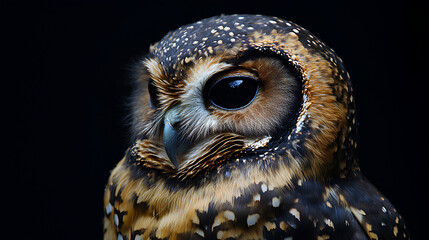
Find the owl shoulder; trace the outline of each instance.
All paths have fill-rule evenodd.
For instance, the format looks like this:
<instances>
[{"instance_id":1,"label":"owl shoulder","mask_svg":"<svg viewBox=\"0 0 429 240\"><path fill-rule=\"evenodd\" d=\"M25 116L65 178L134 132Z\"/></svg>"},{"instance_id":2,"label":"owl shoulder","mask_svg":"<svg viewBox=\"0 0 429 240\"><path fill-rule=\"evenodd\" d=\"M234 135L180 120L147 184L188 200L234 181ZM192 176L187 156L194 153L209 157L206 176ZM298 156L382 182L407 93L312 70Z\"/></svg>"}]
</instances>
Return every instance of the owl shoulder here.
<instances>
[{"instance_id":1,"label":"owl shoulder","mask_svg":"<svg viewBox=\"0 0 429 240\"><path fill-rule=\"evenodd\" d=\"M323 184L317 181L306 180L295 180L292 191L287 191L281 196L282 202L279 209L274 212L276 228L264 228L264 239L288 239L288 237L307 239L409 239L409 233L402 218L390 202L373 186L359 173L350 179L334 181L327 184Z\"/></svg>"}]
</instances>

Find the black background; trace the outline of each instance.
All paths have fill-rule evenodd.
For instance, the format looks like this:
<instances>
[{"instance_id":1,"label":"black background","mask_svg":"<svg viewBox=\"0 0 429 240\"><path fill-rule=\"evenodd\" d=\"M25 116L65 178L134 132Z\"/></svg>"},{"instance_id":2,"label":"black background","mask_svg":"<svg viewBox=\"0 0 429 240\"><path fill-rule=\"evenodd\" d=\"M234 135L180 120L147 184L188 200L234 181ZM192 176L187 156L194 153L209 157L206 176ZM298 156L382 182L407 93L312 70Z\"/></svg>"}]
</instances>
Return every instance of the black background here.
<instances>
[{"instance_id":1,"label":"black background","mask_svg":"<svg viewBox=\"0 0 429 240\"><path fill-rule=\"evenodd\" d=\"M159 40L169 31L200 19L223 13L254 13L277 16L297 23L311 31L333 48L344 61L353 81L359 117L359 154L362 171L390 200L404 217L414 239L423 238L428 216L426 216L428 184L426 177L428 157L425 152L427 145L427 59L428 27L425 7L409 1L357 1L353 3L349 1L257 1L170 1L101 1L70 0L66 1L1 1L1 73L3 113L2 136L8 143L2 147L2 175L5 179L2 184L2 219L8 223L2 227L2 235L11 234L17 239L42 237L52 239L102 239L103 191L109 172L122 157L128 145L128 129L126 125L126 102L131 90L129 69L148 49L150 44Z\"/></svg>"}]
</instances>

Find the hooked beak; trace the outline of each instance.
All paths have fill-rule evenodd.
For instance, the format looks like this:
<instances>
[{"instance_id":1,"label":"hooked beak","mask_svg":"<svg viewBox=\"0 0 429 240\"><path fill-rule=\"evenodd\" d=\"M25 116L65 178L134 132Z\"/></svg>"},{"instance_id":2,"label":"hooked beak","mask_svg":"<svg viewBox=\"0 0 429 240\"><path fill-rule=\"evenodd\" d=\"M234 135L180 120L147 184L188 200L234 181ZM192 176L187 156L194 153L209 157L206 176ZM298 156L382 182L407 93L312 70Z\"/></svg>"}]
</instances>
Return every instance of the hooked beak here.
<instances>
[{"instance_id":1,"label":"hooked beak","mask_svg":"<svg viewBox=\"0 0 429 240\"><path fill-rule=\"evenodd\" d=\"M179 164L178 163L177 157L182 154L189 148L190 144L180 133L177 128L177 124L179 121L178 114L179 106L175 106L167 111L164 117L163 141L165 150L170 160L174 165L177 168Z\"/></svg>"}]
</instances>

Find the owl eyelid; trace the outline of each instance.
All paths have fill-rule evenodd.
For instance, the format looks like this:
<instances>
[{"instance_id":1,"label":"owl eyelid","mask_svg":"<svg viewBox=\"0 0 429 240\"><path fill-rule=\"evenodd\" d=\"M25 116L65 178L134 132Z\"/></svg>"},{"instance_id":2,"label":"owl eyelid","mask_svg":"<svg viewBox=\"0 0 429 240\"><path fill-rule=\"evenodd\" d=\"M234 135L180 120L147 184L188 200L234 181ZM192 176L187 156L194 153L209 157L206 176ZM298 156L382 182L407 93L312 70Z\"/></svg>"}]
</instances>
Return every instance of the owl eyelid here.
<instances>
[{"instance_id":1,"label":"owl eyelid","mask_svg":"<svg viewBox=\"0 0 429 240\"><path fill-rule=\"evenodd\" d=\"M260 84L260 79L257 72L254 70L248 69L241 66L234 66L232 67L227 69L219 72L213 75L204 83L203 88L205 88L214 84L220 80L229 77L248 77L253 78L257 80L258 84Z\"/></svg>"}]
</instances>

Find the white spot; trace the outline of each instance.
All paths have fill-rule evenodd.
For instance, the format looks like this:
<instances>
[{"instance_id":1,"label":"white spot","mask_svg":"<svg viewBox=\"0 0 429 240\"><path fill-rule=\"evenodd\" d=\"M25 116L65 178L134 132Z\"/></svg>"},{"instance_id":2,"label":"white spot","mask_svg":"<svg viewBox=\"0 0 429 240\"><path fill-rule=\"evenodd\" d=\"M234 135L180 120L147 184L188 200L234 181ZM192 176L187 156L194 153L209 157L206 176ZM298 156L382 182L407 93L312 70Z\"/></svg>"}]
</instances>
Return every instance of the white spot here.
<instances>
[{"instance_id":1,"label":"white spot","mask_svg":"<svg viewBox=\"0 0 429 240\"><path fill-rule=\"evenodd\" d=\"M286 23L286 25L290 27L291 26L293 26L289 23Z\"/></svg>"},{"instance_id":2,"label":"white spot","mask_svg":"<svg viewBox=\"0 0 429 240\"><path fill-rule=\"evenodd\" d=\"M289 211L289 213L295 217L295 218L299 220L297 221L300 221L300 215L299 211L295 208L291 208Z\"/></svg>"},{"instance_id":3,"label":"white spot","mask_svg":"<svg viewBox=\"0 0 429 240\"><path fill-rule=\"evenodd\" d=\"M231 42L235 42L236 40L233 38L230 39Z\"/></svg>"},{"instance_id":4,"label":"white spot","mask_svg":"<svg viewBox=\"0 0 429 240\"><path fill-rule=\"evenodd\" d=\"M194 232L197 234L201 236L201 237L205 237L204 232L200 229L198 229Z\"/></svg>"},{"instance_id":5,"label":"white spot","mask_svg":"<svg viewBox=\"0 0 429 240\"><path fill-rule=\"evenodd\" d=\"M225 27L224 30L226 31L230 30L230 27Z\"/></svg>"},{"instance_id":6,"label":"white spot","mask_svg":"<svg viewBox=\"0 0 429 240\"><path fill-rule=\"evenodd\" d=\"M222 40L218 40L217 42L218 44L222 44L224 42Z\"/></svg>"},{"instance_id":7,"label":"white spot","mask_svg":"<svg viewBox=\"0 0 429 240\"><path fill-rule=\"evenodd\" d=\"M382 210L385 214L387 211L385 207L383 205Z\"/></svg>"},{"instance_id":8,"label":"white spot","mask_svg":"<svg viewBox=\"0 0 429 240\"><path fill-rule=\"evenodd\" d=\"M269 23L274 24L276 24L278 22L271 20L270 19Z\"/></svg>"},{"instance_id":9,"label":"white spot","mask_svg":"<svg viewBox=\"0 0 429 240\"><path fill-rule=\"evenodd\" d=\"M288 238L284 238L284 240L293 240L293 237L286 237Z\"/></svg>"},{"instance_id":10,"label":"white spot","mask_svg":"<svg viewBox=\"0 0 429 240\"><path fill-rule=\"evenodd\" d=\"M381 222L381 226L383 226L383 227L387 225L385 224L387 223Z\"/></svg>"},{"instance_id":11,"label":"white spot","mask_svg":"<svg viewBox=\"0 0 429 240\"><path fill-rule=\"evenodd\" d=\"M258 149L258 148L266 146L268 143L272 138L271 136L265 136L265 137L258 139L252 142L246 143L245 147L249 148L253 148Z\"/></svg>"},{"instance_id":12,"label":"white spot","mask_svg":"<svg viewBox=\"0 0 429 240\"><path fill-rule=\"evenodd\" d=\"M227 209L224 213L224 217L228 220L233 221L235 220L235 215L232 211L228 210Z\"/></svg>"},{"instance_id":13,"label":"white spot","mask_svg":"<svg viewBox=\"0 0 429 240\"><path fill-rule=\"evenodd\" d=\"M266 192L268 188L266 184L262 184L261 187L262 192L265 193Z\"/></svg>"},{"instance_id":14,"label":"white spot","mask_svg":"<svg viewBox=\"0 0 429 240\"><path fill-rule=\"evenodd\" d=\"M329 219L325 219L324 221L326 225L327 225L332 228L334 228L334 226L333 222Z\"/></svg>"},{"instance_id":15,"label":"white spot","mask_svg":"<svg viewBox=\"0 0 429 240\"><path fill-rule=\"evenodd\" d=\"M253 196L253 200L256 201L260 201L261 197L260 194L257 194Z\"/></svg>"},{"instance_id":16,"label":"white spot","mask_svg":"<svg viewBox=\"0 0 429 240\"><path fill-rule=\"evenodd\" d=\"M233 37L234 35L234 33L233 32L229 32L229 36Z\"/></svg>"},{"instance_id":17,"label":"white spot","mask_svg":"<svg viewBox=\"0 0 429 240\"><path fill-rule=\"evenodd\" d=\"M359 222L362 222L363 220L363 216L367 214L362 210L359 210L355 208L351 207L351 209L350 209L355 217L357 218Z\"/></svg>"},{"instance_id":18,"label":"white spot","mask_svg":"<svg viewBox=\"0 0 429 240\"><path fill-rule=\"evenodd\" d=\"M217 239L222 239L223 235L224 235L224 231L218 231L217 234Z\"/></svg>"},{"instance_id":19,"label":"white spot","mask_svg":"<svg viewBox=\"0 0 429 240\"><path fill-rule=\"evenodd\" d=\"M240 19L241 20L245 18L243 17L238 17L238 19Z\"/></svg>"},{"instance_id":20,"label":"white spot","mask_svg":"<svg viewBox=\"0 0 429 240\"><path fill-rule=\"evenodd\" d=\"M108 202L108 206L107 204L105 211L106 209L106 213L107 215L111 213L113 209L112 205L109 203Z\"/></svg>"},{"instance_id":21,"label":"white spot","mask_svg":"<svg viewBox=\"0 0 429 240\"><path fill-rule=\"evenodd\" d=\"M119 218L117 214L115 214L114 217L114 221L116 226L119 226Z\"/></svg>"},{"instance_id":22,"label":"white spot","mask_svg":"<svg viewBox=\"0 0 429 240\"><path fill-rule=\"evenodd\" d=\"M213 223L212 228L212 230L216 227L220 225L221 223L220 219L218 218L216 218Z\"/></svg>"},{"instance_id":23,"label":"white spot","mask_svg":"<svg viewBox=\"0 0 429 240\"><path fill-rule=\"evenodd\" d=\"M301 131L304 124L305 118L306 120L307 115L306 114L301 117L296 125L297 125L296 128L296 130L294 131L299 132ZM304 95L304 103L306 99L306 95Z\"/></svg>"},{"instance_id":24,"label":"white spot","mask_svg":"<svg viewBox=\"0 0 429 240\"><path fill-rule=\"evenodd\" d=\"M123 236L120 234L118 234L117 239L118 240L123 240Z\"/></svg>"},{"instance_id":25,"label":"white spot","mask_svg":"<svg viewBox=\"0 0 429 240\"><path fill-rule=\"evenodd\" d=\"M297 29L293 29L293 32L298 33L299 33L299 30Z\"/></svg>"},{"instance_id":26,"label":"white spot","mask_svg":"<svg viewBox=\"0 0 429 240\"><path fill-rule=\"evenodd\" d=\"M254 28L253 27L249 27L246 29L250 30L254 30Z\"/></svg>"},{"instance_id":27,"label":"white spot","mask_svg":"<svg viewBox=\"0 0 429 240\"><path fill-rule=\"evenodd\" d=\"M249 215L248 214L247 220L247 224L248 226L252 226L255 225L260 217L261 216L257 213Z\"/></svg>"},{"instance_id":28,"label":"white spot","mask_svg":"<svg viewBox=\"0 0 429 240\"><path fill-rule=\"evenodd\" d=\"M280 203L280 199L276 197L273 197L272 200L272 206L275 207L279 207Z\"/></svg>"},{"instance_id":29,"label":"white spot","mask_svg":"<svg viewBox=\"0 0 429 240\"><path fill-rule=\"evenodd\" d=\"M194 41L193 44L198 44L198 41Z\"/></svg>"},{"instance_id":30,"label":"white spot","mask_svg":"<svg viewBox=\"0 0 429 240\"><path fill-rule=\"evenodd\" d=\"M292 55L291 58L294 62L295 61L299 60L299 57L296 55Z\"/></svg>"},{"instance_id":31,"label":"white spot","mask_svg":"<svg viewBox=\"0 0 429 240\"><path fill-rule=\"evenodd\" d=\"M218 27L219 30L223 30L225 28L222 26L218 26Z\"/></svg>"}]
</instances>

